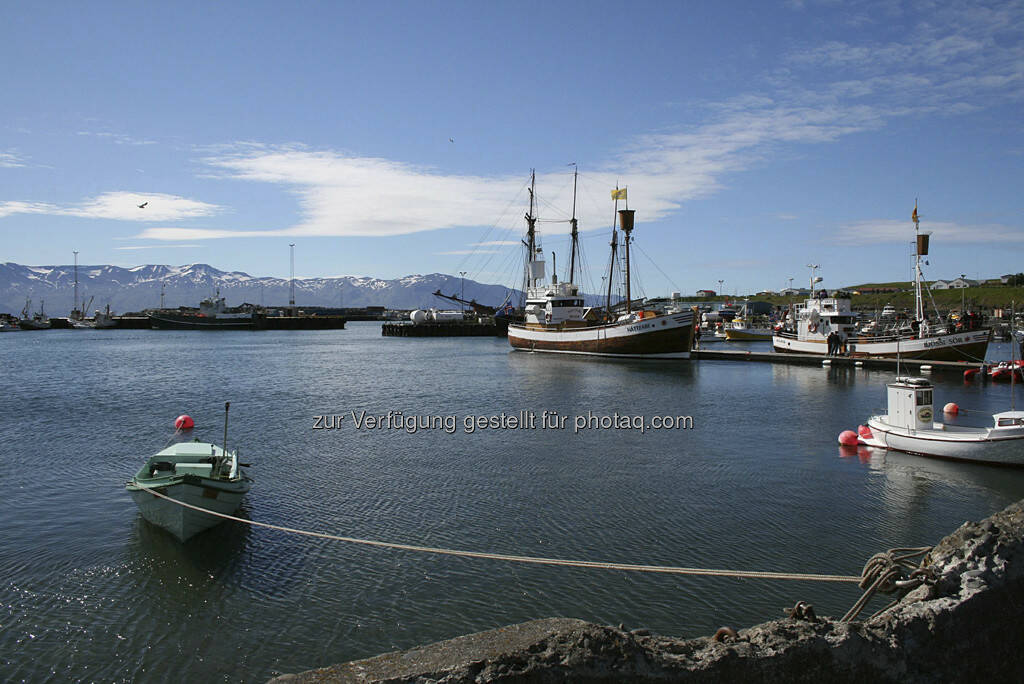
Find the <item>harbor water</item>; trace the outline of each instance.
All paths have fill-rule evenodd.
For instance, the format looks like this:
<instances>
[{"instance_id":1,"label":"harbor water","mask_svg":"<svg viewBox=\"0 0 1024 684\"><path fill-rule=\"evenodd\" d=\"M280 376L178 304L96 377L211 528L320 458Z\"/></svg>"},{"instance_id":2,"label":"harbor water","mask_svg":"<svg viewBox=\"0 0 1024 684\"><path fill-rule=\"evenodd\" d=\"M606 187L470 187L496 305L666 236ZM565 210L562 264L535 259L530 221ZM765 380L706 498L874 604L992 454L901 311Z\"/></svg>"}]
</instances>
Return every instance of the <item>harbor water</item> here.
<instances>
[{"instance_id":1,"label":"harbor water","mask_svg":"<svg viewBox=\"0 0 1024 684\"><path fill-rule=\"evenodd\" d=\"M380 323L356 323L340 331L182 332L75 330L0 335L4 387L0 397L0 520L0 670L7 681L265 681L271 677L542 617L565 616L690 638L782 617L784 608L808 600L819 615L842 615L861 594L855 584L681 576L518 564L368 547L227 522L183 544L143 520L123 485L144 459L169 443L176 415L189 413L198 427L184 438L222 442L224 401L231 401L228 448L237 448L255 483L238 515L253 521L358 538L495 553L654 565L856 575L870 555L890 548L932 544L967 520L979 520L1024 496L1024 471L838 447L835 438L881 408L891 372L720 361L624 361L512 352L503 338L381 338ZM965 382L955 373L935 376L937 413L948 400L973 411L956 420L985 422L1012 403L1010 386ZM992 344L989 358L1008 357L1008 348Z\"/></svg>"}]
</instances>

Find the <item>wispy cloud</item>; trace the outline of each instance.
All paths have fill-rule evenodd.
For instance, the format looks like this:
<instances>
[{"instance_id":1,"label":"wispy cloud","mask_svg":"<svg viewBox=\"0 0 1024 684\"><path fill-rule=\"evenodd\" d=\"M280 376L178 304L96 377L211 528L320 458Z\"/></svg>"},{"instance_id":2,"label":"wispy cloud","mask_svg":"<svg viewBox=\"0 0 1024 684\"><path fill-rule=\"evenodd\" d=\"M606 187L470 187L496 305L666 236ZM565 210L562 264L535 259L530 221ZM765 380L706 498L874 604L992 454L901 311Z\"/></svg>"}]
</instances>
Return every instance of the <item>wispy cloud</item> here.
<instances>
[{"instance_id":1,"label":"wispy cloud","mask_svg":"<svg viewBox=\"0 0 1024 684\"><path fill-rule=\"evenodd\" d=\"M194 248L202 246L197 243L193 244L167 244L145 245L138 245L114 247L115 250L124 250L129 251L153 249L184 248Z\"/></svg>"},{"instance_id":2,"label":"wispy cloud","mask_svg":"<svg viewBox=\"0 0 1024 684\"><path fill-rule=\"evenodd\" d=\"M433 252L434 255L459 255L482 254L495 254L500 253L500 250L484 250L468 249L466 250L457 250L437 252Z\"/></svg>"},{"instance_id":3,"label":"wispy cloud","mask_svg":"<svg viewBox=\"0 0 1024 684\"><path fill-rule=\"evenodd\" d=\"M1017 244L1024 243L1024 233L1021 229L999 224L964 225L951 222L927 222L922 225L922 232L931 232L933 240L945 243L967 244L972 243L995 244ZM913 234L910 229L908 221L880 219L855 222L844 225L835 233L835 242L842 245L889 244L906 243L909 247L913 241Z\"/></svg>"},{"instance_id":4,"label":"wispy cloud","mask_svg":"<svg viewBox=\"0 0 1024 684\"><path fill-rule=\"evenodd\" d=\"M26 166L19 156L10 152L0 152L0 168L16 168Z\"/></svg>"},{"instance_id":5,"label":"wispy cloud","mask_svg":"<svg viewBox=\"0 0 1024 684\"><path fill-rule=\"evenodd\" d=\"M219 211L219 206L168 194L119 191L105 193L75 206L61 206L45 203L14 201L0 202L0 218L18 214L40 214L86 218L134 221L154 221L177 220L214 215ZM138 206L145 203L144 209Z\"/></svg>"},{"instance_id":6,"label":"wispy cloud","mask_svg":"<svg viewBox=\"0 0 1024 684\"><path fill-rule=\"evenodd\" d=\"M153 140L138 138L124 134L107 132L82 131L78 131L76 135L83 136L95 137L107 140L119 145L145 146L157 144L157 141Z\"/></svg>"}]
</instances>

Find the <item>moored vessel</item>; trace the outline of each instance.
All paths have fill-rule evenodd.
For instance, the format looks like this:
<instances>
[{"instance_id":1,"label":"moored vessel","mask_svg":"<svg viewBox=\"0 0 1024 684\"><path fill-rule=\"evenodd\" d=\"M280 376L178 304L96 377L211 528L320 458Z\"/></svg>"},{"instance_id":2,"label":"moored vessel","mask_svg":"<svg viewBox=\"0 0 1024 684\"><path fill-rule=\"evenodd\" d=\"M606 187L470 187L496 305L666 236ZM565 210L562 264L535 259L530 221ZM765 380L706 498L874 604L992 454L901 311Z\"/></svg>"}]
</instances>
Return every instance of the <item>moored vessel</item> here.
<instances>
[{"instance_id":1,"label":"moored vessel","mask_svg":"<svg viewBox=\"0 0 1024 684\"><path fill-rule=\"evenodd\" d=\"M198 312L161 310L149 314L150 325L153 329L174 330L255 330L262 314L249 307L230 309L226 306L224 297L220 297L218 292L216 296L201 300Z\"/></svg>"},{"instance_id":2,"label":"moored vessel","mask_svg":"<svg viewBox=\"0 0 1024 684\"><path fill-rule=\"evenodd\" d=\"M612 254L605 308L586 307L583 295L575 282L578 248L578 230L574 207L571 223L571 248L569 280L560 282L555 271L546 285L545 262L536 242L533 182L531 181L530 210L527 214L527 284L524 322L508 325L509 343L515 350L622 357L651 358L689 358L693 344L694 314L692 310L663 313L633 308L630 287L630 246L634 224L634 210L616 208L617 224L612 231ZM624 235L625 305L623 313L615 311L611 305L612 274L615 270L619 229ZM613 200L626 199L626 189L612 191Z\"/></svg>"},{"instance_id":3,"label":"moored vessel","mask_svg":"<svg viewBox=\"0 0 1024 684\"><path fill-rule=\"evenodd\" d=\"M250 490L252 481L241 473L237 450L233 452L226 450L227 418L229 403L225 403L225 439L222 448L207 442L179 442L164 449L149 458L125 486L144 518L151 523L166 530L182 541L220 523L224 519L195 508L227 515L233 514L238 508L245 494ZM180 505L184 503L196 508Z\"/></svg>"},{"instance_id":4,"label":"moored vessel","mask_svg":"<svg viewBox=\"0 0 1024 684\"><path fill-rule=\"evenodd\" d=\"M21 313L21 317L18 322L20 330L45 330L51 328L51 323L49 318L45 315L44 308L44 302L40 302L40 310L34 314L30 313L31 305L31 300L29 299L26 304Z\"/></svg>"},{"instance_id":5,"label":"moored vessel","mask_svg":"<svg viewBox=\"0 0 1024 684\"><path fill-rule=\"evenodd\" d=\"M793 310L788 327L776 332L772 339L774 351L826 355L829 351L830 335L835 334L851 356L899 358L951 361L983 361L992 335L991 328L973 329L967 327L952 331L940 323L929 321L925 314L922 287L921 257L928 254L929 234L920 232L916 205L912 215L916 236L915 267L915 315L908 325L871 333L858 332L856 315L847 296L814 296L814 285L822 279L813 277L816 265L811 266L811 297Z\"/></svg>"},{"instance_id":6,"label":"moored vessel","mask_svg":"<svg viewBox=\"0 0 1024 684\"><path fill-rule=\"evenodd\" d=\"M946 424L934 421L933 384L925 378L898 377L895 382L887 385L887 413L873 416L867 422L867 430L861 429L858 436L861 443L870 446L887 448L927 456L959 460L1010 465L1024 465L1024 411L1011 410L992 414L993 424L988 427L975 427Z\"/></svg>"}]
</instances>

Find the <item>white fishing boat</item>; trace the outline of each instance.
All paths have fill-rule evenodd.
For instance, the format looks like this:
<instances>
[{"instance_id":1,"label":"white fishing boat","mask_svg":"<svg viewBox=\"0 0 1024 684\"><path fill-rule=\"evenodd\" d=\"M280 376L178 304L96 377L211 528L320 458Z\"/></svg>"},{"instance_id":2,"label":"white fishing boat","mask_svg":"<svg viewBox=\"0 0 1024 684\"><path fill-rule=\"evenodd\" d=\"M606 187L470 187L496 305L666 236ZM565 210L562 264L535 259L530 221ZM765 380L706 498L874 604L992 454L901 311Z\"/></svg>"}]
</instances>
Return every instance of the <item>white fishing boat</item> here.
<instances>
[{"instance_id":1,"label":"white fishing boat","mask_svg":"<svg viewBox=\"0 0 1024 684\"><path fill-rule=\"evenodd\" d=\"M992 414L993 424L987 427L952 425L934 421L933 384L925 378L898 377L895 382L887 385L887 413L873 416L867 421L867 430L861 429L858 436L860 443L870 446L892 449L920 455L968 461L1002 464L1024 465L1024 411L1011 410Z\"/></svg>"},{"instance_id":2,"label":"white fishing boat","mask_svg":"<svg viewBox=\"0 0 1024 684\"><path fill-rule=\"evenodd\" d=\"M845 342L848 353L853 356L919 359L954 361L975 361L984 360L992 333L991 329L965 329L951 333L944 325L930 322L926 317L922 289L921 257L928 254L929 234L920 232L916 205L912 217L915 227L917 249L915 253L915 315L908 325L871 334L862 334L857 331L857 315L851 310L850 298L843 296L814 296L814 285L822 279L813 277L816 265L811 266L811 297L797 307L787 327L775 333L772 340L775 351L782 352L827 355L829 335L836 331Z\"/></svg>"},{"instance_id":3,"label":"white fishing boat","mask_svg":"<svg viewBox=\"0 0 1024 684\"><path fill-rule=\"evenodd\" d=\"M534 210L534 188L531 180L530 209L527 215L527 282L524 323L508 325L508 339L514 350L638 358L689 358L693 346L694 312L690 309L666 313L634 308L630 290L630 246L634 224L634 210L616 210L618 223L612 232L612 256L605 307L585 307L583 295L574 281L577 267L578 233L575 206L571 222L571 255L568 281L559 282L557 274L553 272L549 283L543 284L546 279L543 253L537 245ZM624 235L625 260L625 304L621 312L611 305L612 276L615 272L619 229ZM615 201L626 198L625 188L611 192Z\"/></svg>"},{"instance_id":4,"label":"white fishing boat","mask_svg":"<svg viewBox=\"0 0 1024 684\"><path fill-rule=\"evenodd\" d=\"M164 449L149 458L127 484L126 488L138 506L143 517L151 523L166 530L182 541L222 522L222 518L197 509L230 515L237 510L245 494L250 490L252 481L241 473L237 450L233 452L226 450L228 402L225 406L225 433L224 448L205 442L179 442Z\"/></svg>"}]
</instances>

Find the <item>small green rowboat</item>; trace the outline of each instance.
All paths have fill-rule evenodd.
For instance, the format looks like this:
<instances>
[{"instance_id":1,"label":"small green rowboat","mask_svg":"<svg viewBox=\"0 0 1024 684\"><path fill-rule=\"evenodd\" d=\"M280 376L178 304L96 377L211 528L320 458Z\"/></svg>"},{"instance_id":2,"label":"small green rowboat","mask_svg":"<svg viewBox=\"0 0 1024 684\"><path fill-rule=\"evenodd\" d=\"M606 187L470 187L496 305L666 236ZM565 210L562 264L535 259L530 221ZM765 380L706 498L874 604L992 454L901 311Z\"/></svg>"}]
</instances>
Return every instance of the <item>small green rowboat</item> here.
<instances>
[{"instance_id":1,"label":"small green rowboat","mask_svg":"<svg viewBox=\"0 0 1024 684\"><path fill-rule=\"evenodd\" d=\"M176 503L181 502L206 510L228 515L234 514L253 481L240 473L237 451L231 452L210 443L196 441L176 443L150 457L125 486L146 520L168 531L182 541L222 522L223 518Z\"/></svg>"}]
</instances>

